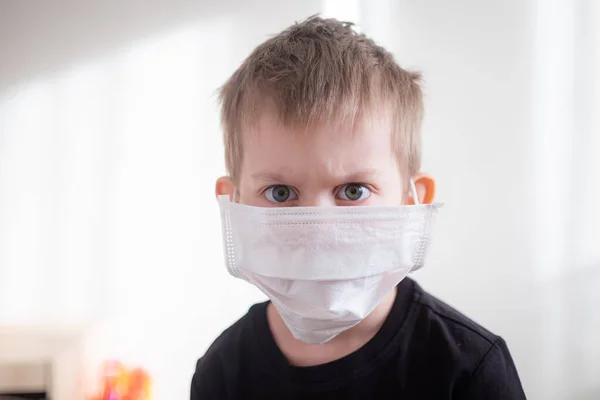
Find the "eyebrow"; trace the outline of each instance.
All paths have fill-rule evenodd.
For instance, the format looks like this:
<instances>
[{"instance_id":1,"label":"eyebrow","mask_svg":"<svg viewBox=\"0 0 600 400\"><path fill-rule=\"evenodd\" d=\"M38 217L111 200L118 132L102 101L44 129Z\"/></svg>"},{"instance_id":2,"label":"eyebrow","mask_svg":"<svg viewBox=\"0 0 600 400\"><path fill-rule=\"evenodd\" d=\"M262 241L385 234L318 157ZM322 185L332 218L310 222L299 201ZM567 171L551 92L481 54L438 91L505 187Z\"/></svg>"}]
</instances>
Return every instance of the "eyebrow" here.
<instances>
[{"instance_id":1,"label":"eyebrow","mask_svg":"<svg viewBox=\"0 0 600 400\"><path fill-rule=\"evenodd\" d=\"M356 182L360 183L362 181L368 180L378 175L380 175L380 171L379 171L375 169L367 169L360 171L354 172L345 176L343 176L341 180L345 182Z\"/></svg>"},{"instance_id":2,"label":"eyebrow","mask_svg":"<svg viewBox=\"0 0 600 400\"><path fill-rule=\"evenodd\" d=\"M351 173L347 175L339 176L334 177L335 180L348 183L355 182L359 183L374 177L375 176L380 175L380 171L373 169L365 169L367 170L358 171ZM269 171L259 171L250 175L255 180L277 183L283 183L290 180L288 176L283 175L285 174Z\"/></svg>"},{"instance_id":3,"label":"eyebrow","mask_svg":"<svg viewBox=\"0 0 600 400\"><path fill-rule=\"evenodd\" d=\"M265 171L260 171L255 173L251 174L251 176L253 180L257 180L269 182L283 182L287 179L282 174L273 172Z\"/></svg>"}]
</instances>

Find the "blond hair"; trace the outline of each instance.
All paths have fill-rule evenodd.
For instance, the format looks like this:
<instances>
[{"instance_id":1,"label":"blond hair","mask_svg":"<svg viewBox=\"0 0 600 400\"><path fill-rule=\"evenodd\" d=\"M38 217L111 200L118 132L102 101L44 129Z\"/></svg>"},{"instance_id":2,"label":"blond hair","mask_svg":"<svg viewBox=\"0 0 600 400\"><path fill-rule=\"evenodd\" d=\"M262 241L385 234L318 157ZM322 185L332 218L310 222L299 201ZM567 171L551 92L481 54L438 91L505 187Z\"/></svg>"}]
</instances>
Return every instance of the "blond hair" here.
<instances>
[{"instance_id":1,"label":"blond hair","mask_svg":"<svg viewBox=\"0 0 600 400\"><path fill-rule=\"evenodd\" d=\"M392 146L396 149L399 163L409 178L420 170L420 134L423 111L423 103L420 85L420 74L402 69L394 60L393 55L364 35L353 31L351 23L313 16L302 22L295 24L258 46L220 89L221 121L224 132L225 155L227 171L235 182L239 177L239 170L243 155L243 135L258 121L258 116L268 103L275 105L281 122L286 126L309 126L316 123L336 122L353 124L359 114L384 110L393 120Z\"/></svg>"}]
</instances>

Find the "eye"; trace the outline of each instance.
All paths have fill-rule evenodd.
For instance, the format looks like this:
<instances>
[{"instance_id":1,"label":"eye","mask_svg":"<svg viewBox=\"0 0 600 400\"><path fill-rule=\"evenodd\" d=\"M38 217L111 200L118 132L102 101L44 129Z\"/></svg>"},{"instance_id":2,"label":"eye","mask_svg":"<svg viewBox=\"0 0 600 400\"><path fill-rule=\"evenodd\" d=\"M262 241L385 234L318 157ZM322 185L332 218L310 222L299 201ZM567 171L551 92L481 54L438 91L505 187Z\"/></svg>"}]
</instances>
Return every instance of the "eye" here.
<instances>
[{"instance_id":1,"label":"eye","mask_svg":"<svg viewBox=\"0 0 600 400\"><path fill-rule=\"evenodd\" d=\"M275 203L283 203L287 201L296 200L298 196L293 189L286 185L275 185L266 189L265 194L268 201Z\"/></svg>"},{"instance_id":2,"label":"eye","mask_svg":"<svg viewBox=\"0 0 600 400\"><path fill-rule=\"evenodd\" d=\"M371 194L371 192L368 188L361 184L355 183L351 183L342 186L338 191L336 195L342 200L355 202L367 199Z\"/></svg>"}]
</instances>

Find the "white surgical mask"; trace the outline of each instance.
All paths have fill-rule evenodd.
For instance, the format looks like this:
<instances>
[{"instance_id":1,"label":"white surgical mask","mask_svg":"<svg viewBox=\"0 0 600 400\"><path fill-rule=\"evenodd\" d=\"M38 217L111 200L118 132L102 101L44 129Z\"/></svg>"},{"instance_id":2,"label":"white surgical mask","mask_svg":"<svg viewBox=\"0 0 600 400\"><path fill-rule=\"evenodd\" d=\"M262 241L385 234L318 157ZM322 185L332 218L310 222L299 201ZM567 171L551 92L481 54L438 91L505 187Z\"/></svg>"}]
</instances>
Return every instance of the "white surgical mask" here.
<instances>
[{"instance_id":1,"label":"white surgical mask","mask_svg":"<svg viewBox=\"0 0 600 400\"><path fill-rule=\"evenodd\" d=\"M226 263L229 273L256 286L268 296L291 332L296 338L307 343L324 343L361 322L395 287L409 272L422 266L429 241L431 225L440 205L320 207L291 207L263 208L234 203L226 196L219 196L222 221ZM417 204L416 189L411 181L412 196Z\"/></svg>"}]
</instances>

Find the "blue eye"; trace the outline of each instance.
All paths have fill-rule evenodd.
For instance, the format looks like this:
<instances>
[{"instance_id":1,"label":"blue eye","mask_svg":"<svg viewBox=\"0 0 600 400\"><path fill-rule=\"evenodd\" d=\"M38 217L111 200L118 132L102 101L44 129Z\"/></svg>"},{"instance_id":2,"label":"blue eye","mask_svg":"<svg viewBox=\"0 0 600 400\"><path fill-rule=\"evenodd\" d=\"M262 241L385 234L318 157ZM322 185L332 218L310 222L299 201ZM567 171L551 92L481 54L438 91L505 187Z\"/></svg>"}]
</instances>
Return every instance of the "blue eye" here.
<instances>
[{"instance_id":1,"label":"blue eye","mask_svg":"<svg viewBox=\"0 0 600 400\"><path fill-rule=\"evenodd\" d=\"M293 189L286 185L275 185L266 189L265 194L268 201L275 203L283 203L289 201L296 200L298 197L296 193Z\"/></svg>"},{"instance_id":2,"label":"blue eye","mask_svg":"<svg viewBox=\"0 0 600 400\"><path fill-rule=\"evenodd\" d=\"M363 185L356 183L351 183L342 186L338 191L337 195L341 200L357 202L355 201L361 201L367 199L371 195L371 191Z\"/></svg>"}]
</instances>

